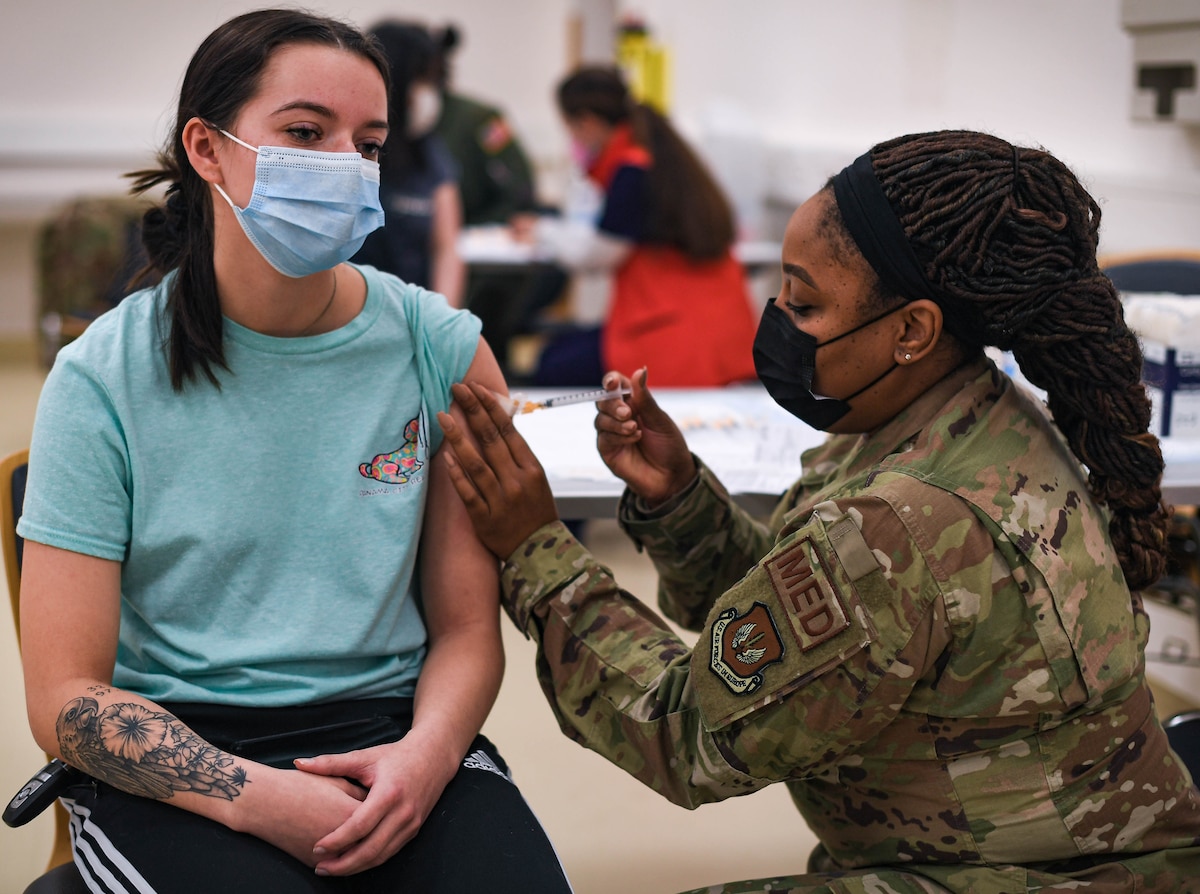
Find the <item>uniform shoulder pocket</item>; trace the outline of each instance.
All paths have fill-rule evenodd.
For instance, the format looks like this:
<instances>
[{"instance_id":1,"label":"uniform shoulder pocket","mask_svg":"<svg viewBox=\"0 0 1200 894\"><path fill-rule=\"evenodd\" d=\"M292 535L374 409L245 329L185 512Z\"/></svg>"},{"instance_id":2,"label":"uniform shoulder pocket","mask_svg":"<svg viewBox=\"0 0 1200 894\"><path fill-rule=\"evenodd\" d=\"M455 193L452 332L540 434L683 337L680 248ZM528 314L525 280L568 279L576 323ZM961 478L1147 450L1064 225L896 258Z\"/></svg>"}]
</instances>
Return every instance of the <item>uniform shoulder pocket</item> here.
<instances>
[{"instance_id":1,"label":"uniform shoulder pocket","mask_svg":"<svg viewBox=\"0 0 1200 894\"><path fill-rule=\"evenodd\" d=\"M869 607L860 595L860 582L881 570L853 518L830 502L817 505L808 520L781 540L757 566L717 601L693 654L691 673L707 729L718 730L825 676L872 643L879 635ZM856 675L833 675L822 684L830 696L842 700L850 713L861 697L861 681L856 683Z\"/></svg>"}]
</instances>

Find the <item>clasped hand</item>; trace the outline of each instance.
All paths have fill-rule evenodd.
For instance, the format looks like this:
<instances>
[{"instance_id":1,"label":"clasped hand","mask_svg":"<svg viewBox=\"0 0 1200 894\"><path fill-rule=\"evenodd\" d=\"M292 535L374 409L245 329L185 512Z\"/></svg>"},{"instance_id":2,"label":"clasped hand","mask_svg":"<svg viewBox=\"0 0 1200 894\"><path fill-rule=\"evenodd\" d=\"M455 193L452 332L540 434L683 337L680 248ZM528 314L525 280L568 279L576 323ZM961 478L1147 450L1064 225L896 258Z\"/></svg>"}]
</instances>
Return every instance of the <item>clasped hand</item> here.
<instances>
[{"instance_id":1,"label":"clasped hand","mask_svg":"<svg viewBox=\"0 0 1200 894\"><path fill-rule=\"evenodd\" d=\"M320 875L351 875L382 864L414 837L436 803L453 772L406 737L395 742L340 754L325 755L295 761L298 772L287 770L287 794L275 806L276 816L262 818L270 825L266 830L250 830L316 869ZM336 827L328 830L331 819Z\"/></svg>"}]
</instances>

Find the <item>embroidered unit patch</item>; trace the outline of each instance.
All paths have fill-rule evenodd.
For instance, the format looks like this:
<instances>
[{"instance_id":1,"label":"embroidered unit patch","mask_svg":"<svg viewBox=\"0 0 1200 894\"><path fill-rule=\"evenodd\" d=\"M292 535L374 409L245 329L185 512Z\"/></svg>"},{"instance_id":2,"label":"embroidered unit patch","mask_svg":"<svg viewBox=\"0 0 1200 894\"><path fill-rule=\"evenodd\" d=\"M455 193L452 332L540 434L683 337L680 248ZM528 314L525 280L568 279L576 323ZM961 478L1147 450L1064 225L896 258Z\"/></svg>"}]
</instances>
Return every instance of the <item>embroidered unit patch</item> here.
<instances>
[{"instance_id":1,"label":"embroidered unit patch","mask_svg":"<svg viewBox=\"0 0 1200 894\"><path fill-rule=\"evenodd\" d=\"M752 693L762 686L763 681L762 672L768 665L782 660L784 651L783 644L769 609L762 602L755 602L749 611L739 616L735 607L720 613L712 626L710 668L733 693L743 695Z\"/></svg>"},{"instance_id":2,"label":"embroidered unit patch","mask_svg":"<svg viewBox=\"0 0 1200 894\"><path fill-rule=\"evenodd\" d=\"M488 153L495 154L504 149L512 141L512 133L504 119L499 117L491 118L482 130L480 141L482 145Z\"/></svg>"},{"instance_id":3,"label":"embroidered unit patch","mask_svg":"<svg viewBox=\"0 0 1200 894\"><path fill-rule=\"evenodd\" d=\"M803 653L810 650L840 633L850 626L850 620L840 596L830 583L831 576L820 555L814 548L811 539L804 537L786 551L767 562L765 567L773 588L785 609L794 635ZM814 557L818 563L819 574L814 573L813 562Z\"/></svg>"}]
</instances>

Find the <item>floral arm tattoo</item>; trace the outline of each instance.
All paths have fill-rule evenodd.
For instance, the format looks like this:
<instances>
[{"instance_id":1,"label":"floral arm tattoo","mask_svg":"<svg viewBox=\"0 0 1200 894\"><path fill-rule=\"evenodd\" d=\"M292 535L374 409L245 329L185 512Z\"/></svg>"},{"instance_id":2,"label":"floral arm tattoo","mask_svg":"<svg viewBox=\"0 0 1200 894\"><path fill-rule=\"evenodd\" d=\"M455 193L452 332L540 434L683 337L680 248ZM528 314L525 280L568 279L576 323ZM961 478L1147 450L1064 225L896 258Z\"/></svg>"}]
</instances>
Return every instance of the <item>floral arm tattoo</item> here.
<instances>
[{"instance_id":1,"label":"floral arm tattoo","mask_svg":"<svg viewBox=\"0 0 1200 894\"><path fill-rule=\"evenodd\" d=\"M126 792L159 800L169 799L177 792L188 792L231 800L237 796L248 781L244 768L236 764L233 756L205 742L174 716L136 703L113 703L102 709L95 698L84 696L69 701L58 716L56 730L63 757L66 762Z\"/></svg>"}]
</instances>

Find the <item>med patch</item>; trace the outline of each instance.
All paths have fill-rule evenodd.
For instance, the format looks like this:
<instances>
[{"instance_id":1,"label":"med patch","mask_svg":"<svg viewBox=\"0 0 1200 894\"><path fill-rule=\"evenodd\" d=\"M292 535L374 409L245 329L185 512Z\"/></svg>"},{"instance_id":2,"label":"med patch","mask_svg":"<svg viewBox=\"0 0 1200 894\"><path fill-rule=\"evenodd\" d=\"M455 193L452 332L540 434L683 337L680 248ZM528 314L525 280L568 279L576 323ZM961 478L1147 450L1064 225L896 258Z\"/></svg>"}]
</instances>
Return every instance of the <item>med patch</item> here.
<instances>
[{"instance_id":1,"label":"med patch","mask_svg":"<svg viewBox=\"0 0 1200 894\"><path fill-rule=\"evenodd\" d=\"M774 557L765 563L765 569L777 596L786 610L792 631L802 652L808 652L850 627L850 619L840 596L831 584L832 576L810 538L803 537L781 554ZM819 573L814 573L814 562L817 563Z\"/></svg>"}]
</instances>

